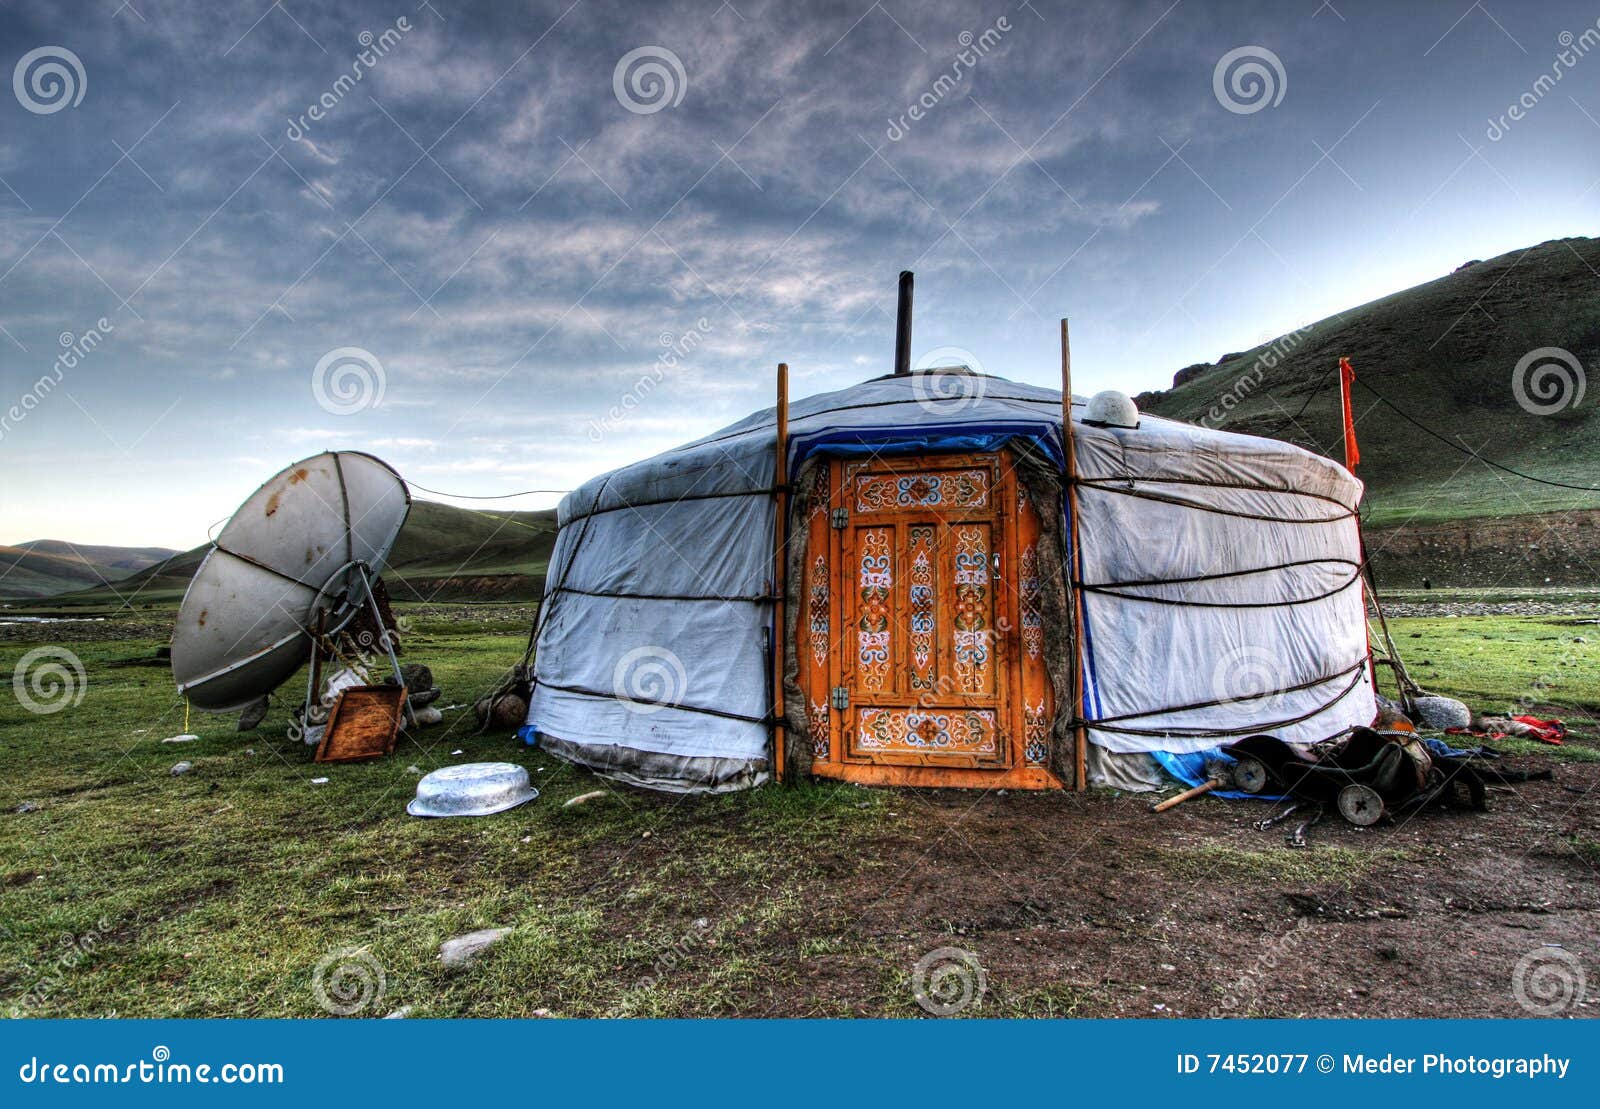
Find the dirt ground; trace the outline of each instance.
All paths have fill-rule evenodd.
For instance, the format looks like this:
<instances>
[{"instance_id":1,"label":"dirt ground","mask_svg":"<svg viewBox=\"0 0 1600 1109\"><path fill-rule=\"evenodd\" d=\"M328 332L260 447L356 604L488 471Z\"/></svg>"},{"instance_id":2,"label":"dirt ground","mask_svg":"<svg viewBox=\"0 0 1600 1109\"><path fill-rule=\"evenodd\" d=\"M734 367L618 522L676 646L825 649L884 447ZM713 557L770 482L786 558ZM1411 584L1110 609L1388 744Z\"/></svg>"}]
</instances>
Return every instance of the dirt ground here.
<instances>
[{"instance_id":1,"label":"dirt ground","mask_svg":"<svg viewBox=\"0 0 1600 1109\"><path fill-rule=\"evenodd\" d=\"M806 910L774 944L794 943L801 972L780 989L755 991L737 1005L738 1016L770 1016L823 1010L879 1014L879 1004L863 995L862 983L881 973L884 956L908 965L941 946L969 951L982 969L986 1002L961 1012L1095 1017L1221 1016L1518 1017L1530 1015L1513 994L1517 965L1526 955L1538 960L1556 944L1589 967L1589 999L1562 1003L1559 1016L1600 1016L1594 978L1600 942L1600 888L1594 844L1600 824L1600 764L1559 762L1554 781L1533 782L1490 793L1489 812L1435 811L1361 830L1331 814L1310 830L1308 849L1284 845L1296 818L1263 832L1251 826L1272 808L1265 802L1199 800L1153 816L1148 798L1105 793L973 795L944 791L901 791L893 803L892 831L813 858L826 880L805 882ZM1551 759L1503 759L1504 768L1552 766ZM850 954L852 936L873 937L876 949ZM843 950L831 955L817 938L832 936ZM642 851L639 866L672 847Z\"/></svg>"}]
</instances>

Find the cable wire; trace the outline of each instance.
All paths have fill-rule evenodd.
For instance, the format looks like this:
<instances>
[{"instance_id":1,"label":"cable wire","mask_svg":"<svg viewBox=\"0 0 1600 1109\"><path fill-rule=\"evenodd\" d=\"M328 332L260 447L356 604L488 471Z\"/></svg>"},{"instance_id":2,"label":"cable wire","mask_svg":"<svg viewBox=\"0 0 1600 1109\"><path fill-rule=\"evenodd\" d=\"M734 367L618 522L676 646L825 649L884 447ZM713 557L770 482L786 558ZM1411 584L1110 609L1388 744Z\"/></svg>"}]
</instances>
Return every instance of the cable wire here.
<instances>
[{"instance_id":1,"label":"cable wire","mask_svg":"<svg viewBox=\"0 0 1600 1109\"><path fill-rule=\"evenodd\" d=\"M1448 446L1495 469L1522 479L1554 487L1585 492L1600 493L1600 487L1580 485L1547 479L1523 472L1483 456L1469 447L1454 441L1433 429L1400 408L1364 380L1360 375L1355 375L1354 380L1395 413L1419 429Z\"/></svg>"},{"instance_id":2,"label":"cable wire","mask_svg":"<svg viewBox=\"0 0 1600 1109\"><path fill-rule=\"evenodd\" d=\"M406 484L413 489L434 495L463 500L502 500L537 494L567 494L572 490L535 489L499 495L471 495L451 493L436 490L425 487L407 479Z\"/></svg>"}]
</instances>

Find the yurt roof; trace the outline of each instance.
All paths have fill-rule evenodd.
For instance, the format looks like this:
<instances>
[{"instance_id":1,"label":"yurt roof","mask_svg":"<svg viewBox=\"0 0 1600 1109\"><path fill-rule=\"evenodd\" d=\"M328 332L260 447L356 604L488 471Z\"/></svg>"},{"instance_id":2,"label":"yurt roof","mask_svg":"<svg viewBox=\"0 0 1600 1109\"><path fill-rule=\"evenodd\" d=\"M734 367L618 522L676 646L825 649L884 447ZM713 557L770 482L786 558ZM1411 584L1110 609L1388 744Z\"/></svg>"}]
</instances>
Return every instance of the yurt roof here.
<instances>
[{"instance_id":1,"label":"yurt roof","mask_svg":"<svg viewBox=\"0 0 1600 1109\"><path fill-rule=\"evenodd\" d=\"M793 401L789 413L789 474L812 453L924 453L996 449L1012 439L1032 440L1058 465L1061 460L1061 391L952 367L882 377ZM1218 430L1143 413L1137 429L1099 428L1081 423L1086 399L1074 394L1073 401L1080 478L1089 481L1136 475L1145 480L1210 480L1225 485L1271 486L1321 496L1354 510L1361 496L1362 484L1338 463L1284 441ZM773 481L772 452L776 410L767 407L699 439L590 479L562 501L558 516L562 525L591 512L684 498L740 496L769 491Z\"/></svg>"}]
</instances>

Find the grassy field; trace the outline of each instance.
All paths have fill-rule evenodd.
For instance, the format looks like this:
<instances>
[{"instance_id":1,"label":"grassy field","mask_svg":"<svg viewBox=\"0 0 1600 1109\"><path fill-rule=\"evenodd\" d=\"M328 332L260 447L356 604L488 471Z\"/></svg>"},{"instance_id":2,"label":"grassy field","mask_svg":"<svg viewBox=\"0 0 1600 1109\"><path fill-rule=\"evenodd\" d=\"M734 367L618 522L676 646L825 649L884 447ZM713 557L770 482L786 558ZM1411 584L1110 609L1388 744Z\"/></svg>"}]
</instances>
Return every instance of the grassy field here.
<instances>
[{"instance_id":1,"label":"grassy field","mask_svg":"<svg viewBox=\"0 0 1600 1109\"><path fill-rule=\"evenodd\" d=\"M1397 646L1414 680L1431 691L1457 697L1486 712L1515 708L1520 713L1537 704L1559 705L1588 717L1600 716L1600 626L1574 618L1550 617L1428 617L1391 621Z\"/></svg>"},{"instance_id":2,"label":"grassy field","mask_svg":"<svg viewBox=\"0 0 1600 1109\"><path fill-rule=\"evenodd\" d=\"M868 914L831 910L840 874L871 886L890 864L885 838L922 839L922 819L968 804L943 801L937 811L910 793L820 784L693 800L609 789L603 799L569 810L561 802L605 784L502 736L477 736L469 708L459 708L381 761L321 768L283 735L288 706L280 701L258 732L237 734L232 717L193 716L198 743L163 745L186 724L167 669L150 663L160 635L137 636L71 643L87 674L80 703L56 714L32 715L8 694L0 707L0 1006L19 1016L315 1016L349 1009L371 1017L409 1005L412 1017L563 1015L915 1015L908 936ZM1418 676L1432 688L1490 706L1534 696L1589 729L1600 708L1600 666L1562 618L1400 619L1395 628ZM1419 856L1423 848L1359 839L1315 853L1285 853L1275 839L1241 840L1231 808L1208 803L1158 827L1149 865L1183 879L1221 871L1264 883L1354 880ZM526 615L485 608L471 626L414 613L407 657L430 664L444 692L440 705L467 705L522 656ZM544 794L528 806L478 821L422 821L403 814L419 773L463 759L520 761ZM1105 983L1009 981L1004 959L994 962L984 1016L1108 1012ZM510 936L470 967L449 971L436 956L444 938L483 927L512 927ZM1089 818L1143 802L1096 796L1017 799L1048 821ZM992 925L952 907L926 926L956 941ZM0 642L0 671L8 675L34 643ZM1593 746L1537 750L1569 761L1599 758ZM1595 851L1591 834L1578 834L1573 851ZM168 770L182 758L194 770L176 778Z\"/></svg>"}]
</instances>

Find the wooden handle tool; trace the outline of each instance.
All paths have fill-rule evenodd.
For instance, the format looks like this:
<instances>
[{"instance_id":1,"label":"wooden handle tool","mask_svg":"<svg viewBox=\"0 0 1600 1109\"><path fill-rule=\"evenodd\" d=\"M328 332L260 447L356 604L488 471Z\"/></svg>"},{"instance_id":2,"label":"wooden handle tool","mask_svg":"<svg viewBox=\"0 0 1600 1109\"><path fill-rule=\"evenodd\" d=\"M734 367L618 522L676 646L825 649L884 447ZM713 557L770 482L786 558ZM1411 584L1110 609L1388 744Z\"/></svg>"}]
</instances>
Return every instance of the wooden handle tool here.
<instances>
[{"instance_id":1,"label":"wooden handle tool","mask_svg":"<svg viewBox=\"0 0 1600 1109\"><path fill-rule=\"evenodd\" d=\"M1219 779L1212 779L1200 785L1194 787L1152 806L1151 811L1155 813L1163 812L1193 798L1204 794L1223 785Z\"/></svg>"}]
</instances>

